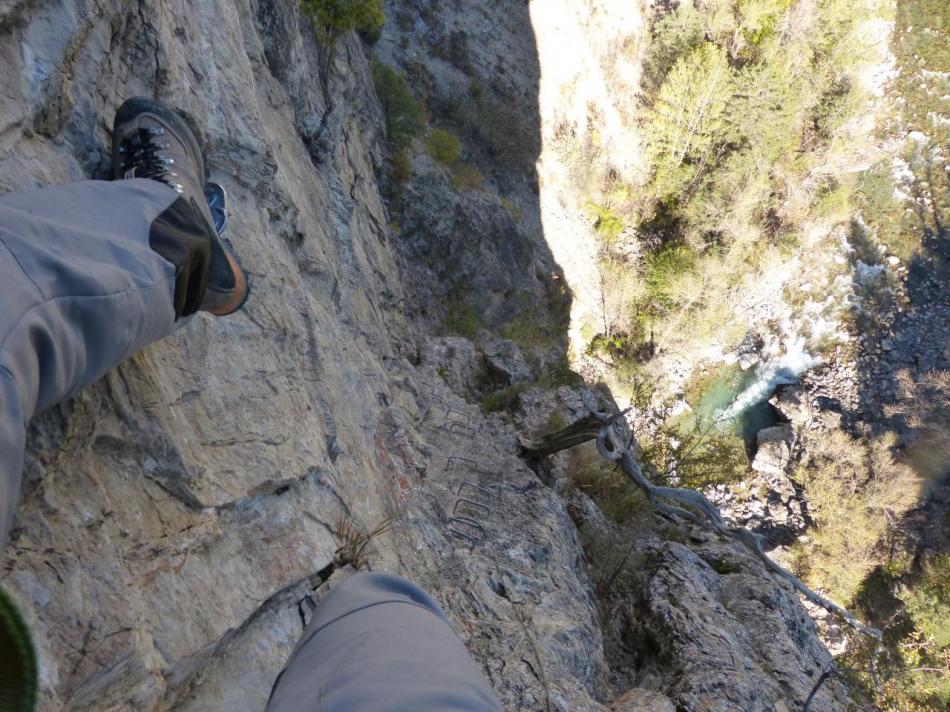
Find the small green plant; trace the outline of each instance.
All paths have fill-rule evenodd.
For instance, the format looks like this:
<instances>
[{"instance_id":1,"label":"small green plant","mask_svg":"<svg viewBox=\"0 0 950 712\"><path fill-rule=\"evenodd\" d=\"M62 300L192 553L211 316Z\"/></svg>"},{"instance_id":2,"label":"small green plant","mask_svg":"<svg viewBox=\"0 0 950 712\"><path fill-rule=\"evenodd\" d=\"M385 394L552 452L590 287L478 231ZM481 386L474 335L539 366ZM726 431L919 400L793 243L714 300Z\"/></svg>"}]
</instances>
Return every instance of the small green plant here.
<instances>
[{"instance_id":1,"label":"small green plant","mask_svg":"<svg viewBox=\"0 0 950 712\"><path fill-rule=\"evenodd\" d=\"M464 191L475 190L481 187L484 179L478 170L461 159L462 146L458 137L451 132L440 128L433 128L426 139L426 150L432 158L449 168L453 187L458 191Z\"/></svg>"},{"instance_id":2,"label":"small green plant","mask_svg":"<svg viewBox=\"0 0 950 712\"><path fill-rule=\"evenodd\" d=\"M525 383L519 383L500 389L487 394L481 399L481 408L484 413L506 412L511 413L515 412L520 406L520 395L531 386Z\"/></svg>"},{"instance_id":3,"label":"small green plant","mask_svg":"<svg viewBox=\"0 0 950 712\"><path fill-rule=\"evenodd\" d=\"M387 137L391 145L397 150L406 149L412 141L424 132L428 119L424 105L416 99L409 88L403 75L398 71L374 58L372 65L372 73L375 89L384 111Z\"/></svg>"},{"instance_id":4,"label":"small green plant","mask_svg":"<svg viewBox=\"0 0 950 712\"><path fill-rule=\"evenodd\" d=\"M442 325L441 332L446 335L456 335L471 339L475 338L481 326L477 315L474 310L456 290L449 297L447 301L447 313Z\"/></svg>"},{"instance_id":5,"label":"small green plant","mask_svg":"<svg viewBox=\"0 0 950 712\"><path fill-rule=\"evenodd\" d=\"M385 15L383 7L383 0L300 0L300 6L305 15L311 20L321 39L329 44L333 44L343 35L352 31L358 31L371 41L377 38L385 21Z\"/></svg>"},{"instance_id":6,"label":"small green plant","mask_svg":"<svg viewBox=\"0 0 950 712\"><path fill-rule=\"evenodd\" d=\"M409 181L412 176L412 166L411 159L406 149L401 149L392 156L390 168L390 177L393 182L397 184L403 184Z\"/></svg>"},{"instance_id":7,"label":"small green plant","mask_svg":"<svg viewBox=\"0 0 950 712\"><path fill-rule=\"evenodd\" d=\"M550 362L540 367L540 371L537 380L538 385L547 389L554 389L562 386L579 387L584 385L584 381L582 377L572 369L566 355L553 362Z\"/></svg>"},{"instance_id":8,"label":"small green plant","mask_svg":"<svg viewBox=\"0 0 950 712\"><path fill-rule=\"evenodd\" d=\"M427 151L432 158L447 166L452 167L460 160L461 154L461 143L458 137L449 131L441 128L433 128L430 132L426 142Z\"/></svg>"},{"instance_id":9,"label":"small green plant","mask_svg":"<svg viewBox=\"0 0 950 712\"><path fill-rule=\"evenodd\" d=\"M612 212L609 206L603 205L592 204L589 206L594 222L594 229L597 235L608 245L612 244L618 240L625 228L624 222L619 216Z\"/></svg>"},{"instance_id":10,"label":"small green plant","mask_svg":"<svg viewBox=\"0 0 950 712\"><path fill-rule=\"evenodd\" d=\"M452 168L452 184L455 189L459 191L468 191L480 189L485 179L480 172L473 166L459 159Z\"/></svg>"},{"instance_id":11,"label":"small green plant","mask_svg":"<svg viewBox=\"0 0 950 712\"><path fill-rule=\"evenodd\" d=\"M517 223L523 219L523 212L520 206L515 202L506 196L500 196L500 202L513 220Z\"/></svg>"},{"instance_id":12,"label":"small green plant","mask_svg":"<svg viewBox=\"0 0 950 712\"><path fill-rule=\"evenodd\" d=\"M551 411L545 424L538 435L541 436L552 434L564 429L568 424L567 418L558 410L556 409Z\"/></svg>"}]
</instances>

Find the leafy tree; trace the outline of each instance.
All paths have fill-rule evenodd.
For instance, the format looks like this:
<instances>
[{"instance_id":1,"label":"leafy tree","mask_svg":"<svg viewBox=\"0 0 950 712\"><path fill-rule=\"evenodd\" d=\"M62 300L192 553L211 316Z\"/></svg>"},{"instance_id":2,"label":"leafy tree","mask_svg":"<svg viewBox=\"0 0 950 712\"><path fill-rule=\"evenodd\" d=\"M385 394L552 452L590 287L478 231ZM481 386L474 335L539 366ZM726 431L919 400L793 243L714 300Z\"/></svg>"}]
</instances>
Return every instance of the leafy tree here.
<instances>
[{"instance_id":1,"label":"leafy tree","mask_svg":"<svg viewBox=\"0 0 950 712\"><path fill-rule=\"evenodd\" d=\"M943 555L934 561L926 570L922 581L912 588L901 590L900 595L917 627L937 650L950 648L950 555Z\"/></svg>"},{"instance_id":2,"label":"leafy tree","mask_svg":"<svg viewBox=\"0 0 950 712\"><path fill-rule=\"evenodd\" d=\"M704 30L702 17L691 2L684 2L674 11L664 16L655 23L652 29L650 51L644 62L644 72L648 93L658 88L669 71L679 58L704 41Z\"/></svg>"},{"instance_id":3,"label":"leafy tree","mask_svg":"<svg viewBox=\"0 0 950 712\"><path fill-rule=\"evenodd\" d=\"M801 88L790 75L788 66L777 61L748 66L736 74L736 95L729 109L729 121L736 134L736 138L742 141L745 147L755 152L763 164L772 164L787 150L794 149L798 144L801 131L799 124L803 107Z\"/></svg>"},{"instance_id":4,"label":"leafy tree","mask_svg":"<svg viewBox=\"0 0 950 712\"><path fill-rule=\"evenodd\" d=\"M646 142L654 173L657 196L678 195L696 176L724 142L729 128L726 110L734 88L734 78L725 51L716 45L708 42L701 45L676 62L663 83L645 126Z\"/></svg>"},{"instance_id":5,"label":"leafy tree","mask_svg":"<svg viewBox=\"0 0 950 712\"><path fill-rule=\"evenodd\" d=\"M397 149L405 148L426 129L427 118L425 107L413 95L402 74L395 69L375 59L372 65L372 73L375 89L384 110L387 137L392 146Z\"/></svg>"},{"instance_id":6,"label":"leafy tree","mask_svg":"<svg viewBox=\"0 0 950 712\"><path fill-rule=\"evenodd\" d=\"M310 18L323 41L331 45L347 32L358 31L370 37L377 37L385 21L385 17L382 0L300 0L301 9Z\"/></svg>"}]
</instances>

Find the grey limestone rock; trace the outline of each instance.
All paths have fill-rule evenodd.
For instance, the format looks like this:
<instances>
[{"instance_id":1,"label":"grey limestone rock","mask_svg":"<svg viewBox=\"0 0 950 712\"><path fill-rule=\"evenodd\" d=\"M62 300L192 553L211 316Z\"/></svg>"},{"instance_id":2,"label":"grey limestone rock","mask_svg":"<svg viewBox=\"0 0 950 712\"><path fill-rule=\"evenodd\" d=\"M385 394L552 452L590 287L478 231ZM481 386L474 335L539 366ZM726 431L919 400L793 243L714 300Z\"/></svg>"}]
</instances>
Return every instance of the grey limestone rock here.
<instances>
[{"instance_id":1,"label":"grey limestone rock","mask_svg":"<svg viewBox=\"0 0 950 712\"><path fill-rule=\"evenodd\" d=\"M752 465L752 470L772 475L783 475L790 462L791 446L793 436L791 424L785 424L763 429L757 433L757 450Z\"/></svg>"},{"instance_id":2,"label":"grey limestone rock","mask_svg":"<svg viewBox=\"0 0 950 712\"><path fill-rule=\"evenodd\" d=\"M490 371L494 374L501 377L509 385L533 381L534 377L521 351L516 344L509 340L496 338L485 341L481 347Z\"/></svg>"},{"instance_id":3,"label":"grey limestone rock","mask_svg":"<svg viewBox=\"0 0 950 712\"><path fill-rule=\"evenodd\" d=\"M474 393L476 389L475 377L479 371L475 345L467 338L456 336L447 336L430 339L425 345L423 353L423 364L433 370L447 385L452 392L464 396Z\"/></svg>"},{"instance_id":4,"label":"grey limestone rock","mask_svg":"<svg viewBox=\"0 0 950 712\"><path fill-rule=\"evenodd\" d=\"M632 688L612 703L610 709L614 712L676 712L676 708L669 698L660 693L639 688Z\"/></svg>"}]
</instances>

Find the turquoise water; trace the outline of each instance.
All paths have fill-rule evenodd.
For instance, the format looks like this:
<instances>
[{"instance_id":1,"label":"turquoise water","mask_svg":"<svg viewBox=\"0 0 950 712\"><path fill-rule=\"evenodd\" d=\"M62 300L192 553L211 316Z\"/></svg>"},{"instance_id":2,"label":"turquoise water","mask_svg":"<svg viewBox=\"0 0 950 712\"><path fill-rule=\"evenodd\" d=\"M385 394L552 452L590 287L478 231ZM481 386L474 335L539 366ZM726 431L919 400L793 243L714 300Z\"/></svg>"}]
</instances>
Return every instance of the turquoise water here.
<instances>
[{"instance_id":1,"label":"turquoise water","mask_svg":"<svg viewBox=\"0 0 950 712\"><path fill-rule=\"evenodd\" d=\"M737 366L725 366L706 384L698 403L690 403L697 421L707 423L715 420L722 430L734 432L742 438L750 455L754 451L756 444L756 434L760 429L773 426L783 421L774 407L769 404L767 398L770 394L765 394L762 400L744 407L731 417L726 413L735 402L738 396L748 390L755 382L758 376L757 368L743 371Z\"/></svg>"}]
</instances>

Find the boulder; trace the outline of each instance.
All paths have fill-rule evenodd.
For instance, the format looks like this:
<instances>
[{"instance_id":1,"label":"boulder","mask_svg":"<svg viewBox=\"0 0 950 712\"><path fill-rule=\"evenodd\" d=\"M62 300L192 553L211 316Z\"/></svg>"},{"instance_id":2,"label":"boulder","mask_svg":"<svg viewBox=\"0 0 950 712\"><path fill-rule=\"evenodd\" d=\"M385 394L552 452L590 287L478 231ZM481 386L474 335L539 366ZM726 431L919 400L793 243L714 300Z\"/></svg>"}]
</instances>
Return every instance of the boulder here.
<instances>
[{"instance_id":1,"label":"boulder","mask_svg":"<svg viewBox=\"0 0 950 712\"><path fill-rule=\"evenodd\" d=\"M497 338L486 341L482 346L485 360L490 372L510 385L518 383L534 381L534 377L519 347L513 342L506 339Z\"/></svg>"},{"instance_id":2,"label":"boulder","mask_svg":"<svg viewBox=\"0 0 950 712\"><path fill-rule=\"evenodd\" d=\"M785 424L763 429L758 432L757 437L758 447L752 465L753 470L767 474L776 475L783 475L789 463L791 454L792 430L791 424Z\"/></svg>"},{"instance_id":3,"label":"boulder","mask_svg":"<svg viewBox=\"0 0 950 712\"><path fill-rule=\"evenodd\" d=\"M797 429L807 428L813 419L813 412L806 389L802 384L795 384L780 387L776 395L769 401L792 426Z\"/></svg>"},{"instance_id":4,"label":"boulder","mask_svg":"<svg viewBox=\"0 0 950 712\"><path fill-rule=\"evenodd\" d=\"M737 360L740 368L744 371L749 369L759 363L760 359L759 354L752 352L739 355Z\"/></svg>"}]
</instances>

